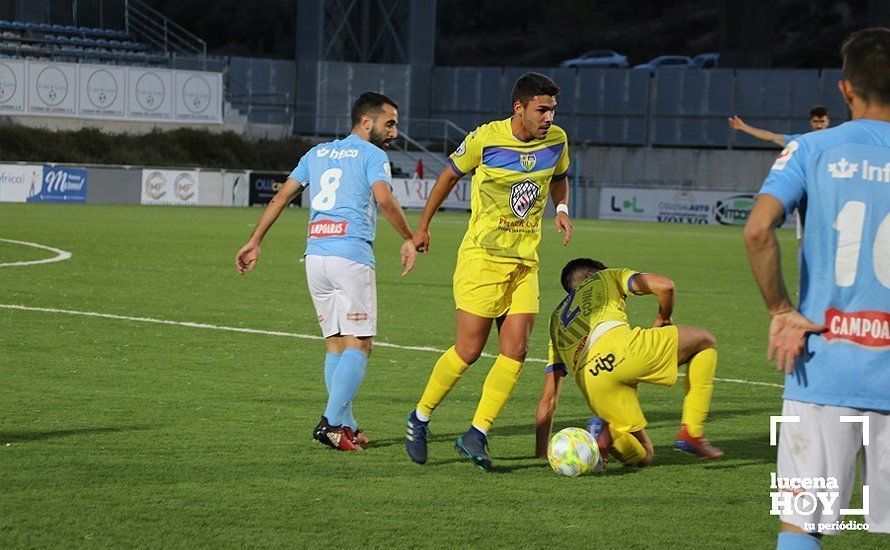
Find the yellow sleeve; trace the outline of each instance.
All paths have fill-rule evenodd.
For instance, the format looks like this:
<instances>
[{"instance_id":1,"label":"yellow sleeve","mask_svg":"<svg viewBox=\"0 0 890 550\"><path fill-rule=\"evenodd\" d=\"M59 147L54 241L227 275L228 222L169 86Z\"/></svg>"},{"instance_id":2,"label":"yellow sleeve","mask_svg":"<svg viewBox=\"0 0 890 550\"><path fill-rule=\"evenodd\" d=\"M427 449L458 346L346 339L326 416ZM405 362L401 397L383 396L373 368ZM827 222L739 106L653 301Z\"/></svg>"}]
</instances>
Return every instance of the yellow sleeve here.
<instances>
[{"instance_id":1,"label":"yellow sleeve","mask_svg":"<svg viewBox=\"0 0 890 550\"><path fill-rule=\"evenodd\" d=\"M630 286L633 278L639 274L639 272L635 270L624 268L619 268L617 269L611 269L607 270L609 278L609 282L620 292L621 296L625 297L631 294L635 294L632 290Z\"/></svg>"},{"instance_id":2,"label":"yellow sleeve","mask_svg":"<svg viewBox=\"0 0 890 550\"><path fill-rule=\"evenodd\" d=\"M480 135L481 131L478 129L470 133L466 137L459 147L450 155L449 159L452 167L458 173L462 175L474 170L481 163L482 153L482 139Z\"/></svg>"},{"instance_id":3,"label":"yellow sleeve","mask_svg":"<svg viewBox=\"0 0 890 550\"><path fill-rule=\"evenodd\" d=\"M565 139L563 149L557 161L554 171L554 179L558 179L567 174L570 165L569 150L569 145L567 139Z\"/></svg>"}]
</instances>

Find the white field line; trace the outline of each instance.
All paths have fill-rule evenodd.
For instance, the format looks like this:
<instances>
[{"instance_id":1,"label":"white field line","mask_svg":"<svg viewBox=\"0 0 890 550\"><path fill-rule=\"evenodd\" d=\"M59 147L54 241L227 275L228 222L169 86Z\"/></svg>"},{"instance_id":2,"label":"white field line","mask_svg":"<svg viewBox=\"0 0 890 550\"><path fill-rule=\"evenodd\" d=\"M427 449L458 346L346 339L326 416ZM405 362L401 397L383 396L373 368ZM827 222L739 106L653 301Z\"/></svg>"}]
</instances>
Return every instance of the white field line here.
<instances>
[{"instance_id":1,"label":"white field line","mask_svg":"<svg viewBox=\"0 0 890 550\"><path fill-rule=\"evenodd\" d=\"M46 250L56 253L56 256L44 259L31 261L0 263L0 267L25 266L52 263L67 260L72 257L72 253L56 248L36 243L0 238L0 241Z\"/></svg>"},{"instance_id":2,"label":"white field line","mask_svg":"<svg viewBox=\"0 0 890 550\"><path fill-rule=\"evenodd\" d=\"M168 320L144 317L138 317L104 313L48 308L34 307L12 304L0 304L1 309L72 315L137 322L232 332L284 337L311 340L322 340L322 336L278 331L274 331L200 323ZM374 346L395 349L436 353L443 354L445 350L428 346L419 346L401 345L378 341L374 341ZM718 381L750 385L784 388L782 384L746 380L731 378L714 378ZM526 362L547 363L545 359L528 357ZM497 356L485 353L484 357L493 358Z\"/></svg>"}]
</instances>

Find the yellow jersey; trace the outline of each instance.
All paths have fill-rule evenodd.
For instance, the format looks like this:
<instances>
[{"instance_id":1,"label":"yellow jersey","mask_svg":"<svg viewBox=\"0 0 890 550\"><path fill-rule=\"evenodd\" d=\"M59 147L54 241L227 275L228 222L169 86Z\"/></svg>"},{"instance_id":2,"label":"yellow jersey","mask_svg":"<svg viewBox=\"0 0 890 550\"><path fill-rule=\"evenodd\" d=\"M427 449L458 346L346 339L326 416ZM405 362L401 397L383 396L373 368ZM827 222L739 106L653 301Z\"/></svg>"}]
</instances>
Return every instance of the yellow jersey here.
<instances>
[{"instance_id":1,"label":"yellow jersey","mask_svg":"<svg viewBox=\"0 0 890 550\"><path fill-rule=\"evenodd\" d=\"M628 294L633 292L631 287L632 279L640 273L633 270L622 268L602 270L581 282L575 290L567 295L551 315L550 322L550 340L547 373L556 370L577 373L584 365L587 356L586 352L599 336L615 326L628 325L626 310L626 299Z\"/></svg>"},{"instance_id":2,"label":"yellow jersey","mask_svg":"<svg viewBox=\"0 0 890 550\"><path fill-rule=\"evenodd\" d=\"M544 140L519 141L512 133L511 118L482 125L469 134L450 158L451 167L460 175L475 170L471 182L471 216L468 228L458 253L464 258L482 258L531 266L537 266L537 249L541 239L541 223L551 180L566 175L569 165L569 157L567 137L563 129L553 124Z\"/></svg>"}]
</instances>

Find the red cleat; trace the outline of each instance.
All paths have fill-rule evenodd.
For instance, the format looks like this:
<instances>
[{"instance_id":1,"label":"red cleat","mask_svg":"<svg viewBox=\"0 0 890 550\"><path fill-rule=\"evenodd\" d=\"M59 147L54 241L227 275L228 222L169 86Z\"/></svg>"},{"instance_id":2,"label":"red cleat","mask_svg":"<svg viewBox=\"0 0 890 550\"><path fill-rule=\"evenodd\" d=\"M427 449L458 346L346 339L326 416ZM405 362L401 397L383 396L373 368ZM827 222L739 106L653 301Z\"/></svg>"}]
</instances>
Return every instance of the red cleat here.
<instances>
[{"instance_id":1,"label":"red cleat","mask_svg":"<svg viewBox=\"0 0 890 550\"><path fill-rule=\"evenodd\" d=\"M341 451L361 451L365 450L356 442L356 436L350 428L346 427L340 427L327 432L326 437L330 442L332 447Z\"/></svg>"},{"instance_id":2,"label":"red cleat","mask_svg":"<svg viewBox=\"0 0 890 550\"><path fill-rule=\"evenodd\" d=\"M358 445L362 447L366 447L369 443L369 439L361 429L357 429L354 434L354 442Z\"/></svg>"},{"instance_id":3,"label":"red cleat","mask_svg":"<svg viewBox=\"0 0 890 550\"><path fill-rule=\"evenodd\" d=\"M677 450L696 455L709 460L718 459L724 456L724 451L712 446L704 436L694 437L690 435L686 425L684 424L677 435L674 447Z\"/></svg>"}]
</instances>

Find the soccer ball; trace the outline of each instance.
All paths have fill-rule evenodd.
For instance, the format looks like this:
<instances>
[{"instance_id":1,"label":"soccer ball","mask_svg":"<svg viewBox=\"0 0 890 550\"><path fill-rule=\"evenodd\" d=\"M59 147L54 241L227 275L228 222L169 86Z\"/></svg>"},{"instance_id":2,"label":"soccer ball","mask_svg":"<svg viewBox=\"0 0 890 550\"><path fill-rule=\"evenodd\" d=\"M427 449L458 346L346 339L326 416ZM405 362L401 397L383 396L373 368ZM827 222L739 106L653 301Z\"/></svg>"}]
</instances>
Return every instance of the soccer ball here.
<instances>
[{"instance_id":1,"label":"soccer ball","mask_svg":"<svg viewBox=\"0 0 890 550\"><path fill-rule=\"evenodd\" d=\"M553 470L560 475L573 477L593 472L600 455L598 446L596 441L588 431L575 427L570 427L562 430L551 437L548 448L548 461Z\"/></svg>"}]
</instances>

